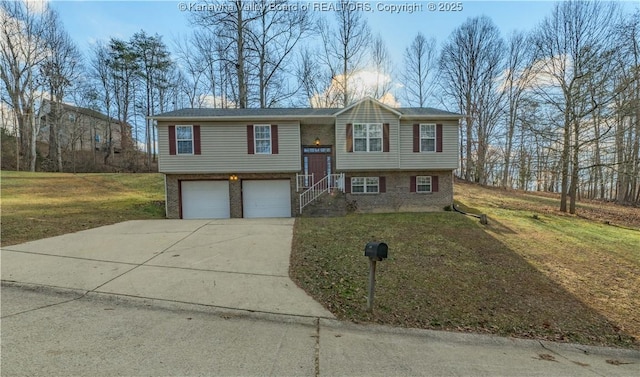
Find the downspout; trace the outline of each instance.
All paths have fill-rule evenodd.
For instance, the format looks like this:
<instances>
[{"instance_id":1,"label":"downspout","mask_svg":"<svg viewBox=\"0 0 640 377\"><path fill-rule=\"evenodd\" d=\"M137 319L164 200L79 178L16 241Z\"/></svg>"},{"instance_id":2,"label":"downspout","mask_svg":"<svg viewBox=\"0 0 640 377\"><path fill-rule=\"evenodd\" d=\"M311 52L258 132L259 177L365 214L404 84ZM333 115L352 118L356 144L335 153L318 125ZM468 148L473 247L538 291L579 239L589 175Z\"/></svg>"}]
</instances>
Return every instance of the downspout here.
<instances>
[{"instance_id":1,"label":"downspout","mask_svg":"<svg viewBox=\"0 0 640 377\"><path fill-rule=\"evenodd\" d=\"M168 194L167 179L167 175L165 174L163 174L164 178L165 194L165 218L168 218Z\"/></svg>"},{"instance_id":2,"label":"downspout","mask_svg":"<svg viewBox=\"0 0 640 377\"><path fill-rule=\"evenodd\" d=\"M396 140L396 149L397 165L397 169L400 170L401 168L401 155L400 142L400 138L401 130L400 132L401 122L401 116L399 116L398 119L398 126L396 130L397 135Z\"/></svg>"},{"instance_id":3,"label":"downspout","mask_svg":"<svg viewBox=\"0 0 640 377\"><path fill-rule=\"evenodd\" d=\"M471 216L480 219L481 224L485 225L488 224L487 214L481 214L479 215L465 212L456 207L455 203L453 203L452 206L453 210L464 215Z\"/></svg>"}]
</instances>

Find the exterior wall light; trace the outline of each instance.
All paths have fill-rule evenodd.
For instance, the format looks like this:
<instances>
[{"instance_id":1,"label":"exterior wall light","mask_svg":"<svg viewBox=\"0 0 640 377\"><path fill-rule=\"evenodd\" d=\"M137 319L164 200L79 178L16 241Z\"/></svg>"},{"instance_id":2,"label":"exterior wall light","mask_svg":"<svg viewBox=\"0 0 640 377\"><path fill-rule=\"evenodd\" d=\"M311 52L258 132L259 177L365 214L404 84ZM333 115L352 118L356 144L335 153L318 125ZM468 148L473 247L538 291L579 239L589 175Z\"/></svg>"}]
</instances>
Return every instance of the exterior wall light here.
<instances>
[{"instance_id":1,"label":"exterior wall light","mask_svg":"<svg viewBox=\"0 0 640 377\"><path fill-rule=\"evenodd\" d=\"M319 146L320 144L320 140L317 136L314 142L316 146Z\"/></svg>"},{"instance_id":2,"label":"exterior wall light","mask_svg":"<svg viewBox=\"0 0 640 377\"><path fill-rule=\"evenodd\" d=\"M232 174L231 176L230 174L229 180L232 181L236 181L238 180L238 176L234 174Z\"/></svg>"}]
</instances>

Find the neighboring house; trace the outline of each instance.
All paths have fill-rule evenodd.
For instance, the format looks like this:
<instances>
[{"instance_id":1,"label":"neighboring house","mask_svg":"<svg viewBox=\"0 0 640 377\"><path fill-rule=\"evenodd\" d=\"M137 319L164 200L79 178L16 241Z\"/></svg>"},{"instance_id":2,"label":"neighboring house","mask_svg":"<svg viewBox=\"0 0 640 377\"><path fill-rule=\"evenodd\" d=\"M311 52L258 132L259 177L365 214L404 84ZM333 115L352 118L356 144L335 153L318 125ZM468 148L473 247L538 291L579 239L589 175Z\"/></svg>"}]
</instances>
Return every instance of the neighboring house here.
<instances>
[{"instance_id":1,"label":"neighboring house","mask_svg":"<svg viewBox=\"0 0 640 377\"><path fill-rule=\"evenodd\" d=\"M167 218L292 217L315 206L336 206L360 212L423 211L439 211L453 202L453 172L458 166L458 126L461 115L431 108L392 108L368 97L344 109L184 109L153 116L157 122L159 150L159 171L165 175Z\"/></svg>"},{"instance_id":2,"label":"neighboring house","mask_svg":"<svg viewBox=\"0 0 640 377\"><path fill-rule=\"evenodd\" d=\"M45 144L49 143L51 123L56 122L59 128L59 135L61 147L66 150L84 151L99 150L107 150L112 146L116 154L122 151L121 122L97 111L91 109L73 106L65 103L57 104L45 100L42 105L39 116L40 116L41 128L37 140ZM131 125L126 124L125 130L131 135ZM56 106L61 106L60 111L55 111Z\"/></svg>"}]
</instances>

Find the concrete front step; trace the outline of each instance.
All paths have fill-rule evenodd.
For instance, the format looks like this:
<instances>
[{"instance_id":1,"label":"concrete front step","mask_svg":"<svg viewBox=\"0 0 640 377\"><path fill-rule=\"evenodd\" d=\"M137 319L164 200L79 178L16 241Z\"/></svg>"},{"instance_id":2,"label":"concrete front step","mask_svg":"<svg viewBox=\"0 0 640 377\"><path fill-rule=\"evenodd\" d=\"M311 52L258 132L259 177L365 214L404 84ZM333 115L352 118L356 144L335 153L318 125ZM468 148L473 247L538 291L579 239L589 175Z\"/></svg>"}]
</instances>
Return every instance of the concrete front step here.
<instances>
[{"instance_id":1,"label":"concrete front step","mask_svg":"<svg viewBox=\"0 0 640 377\"><path fill-rule=\"evenodd\" d=\"M344 193L338 192L333 192L332 194L324 193L313 202L308 205L303 209L302 216L309 217L337 217L346 215L347 209L346 197Z\"/></svg>"}]
</instances>

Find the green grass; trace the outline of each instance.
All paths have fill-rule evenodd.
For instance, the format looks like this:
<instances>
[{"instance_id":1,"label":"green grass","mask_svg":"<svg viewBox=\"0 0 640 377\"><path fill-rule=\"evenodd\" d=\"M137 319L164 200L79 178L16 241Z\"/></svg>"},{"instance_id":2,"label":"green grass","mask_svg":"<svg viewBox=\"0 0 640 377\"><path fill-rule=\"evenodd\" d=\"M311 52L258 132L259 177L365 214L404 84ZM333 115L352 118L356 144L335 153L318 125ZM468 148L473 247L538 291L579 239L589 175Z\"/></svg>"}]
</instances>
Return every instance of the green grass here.
<instances>
[{"instance_id":1,"label":"green grass","mask_svg":"<svg viewBox=\"0 0 640 377\"><path fill-rule=\"evenodd\" d=\"M534 216L529 207L538 208L539 199L488 190L475 186L457 185L456 199L468 209L489 215L489 225L483 226L476 219L451 212L352 215L340 218L297 218L294 235L291 276L305 290L341 319L359 322L371 322L400 326L490 333L519 337L638 348L640 336L640 232L606 225L599 222L547 212ZM375 309L372 314L366 312L368 260L364 255L364 245L370 241L383 241L389 245L389 259L378 263Z\"/></svg>"},{"instance_id":2,"label":"green grass","mask_svg":"<svg viewBox=\"0 0 640 377\"><path fill-rule=\"evenodd\" d=\"M164 217L164 191L162 174L83 174L15 172L1 171L1 197L2 201L1 238L2 245L10 245L134 219L151 219Z\"/></svg>"}]
</instances>

